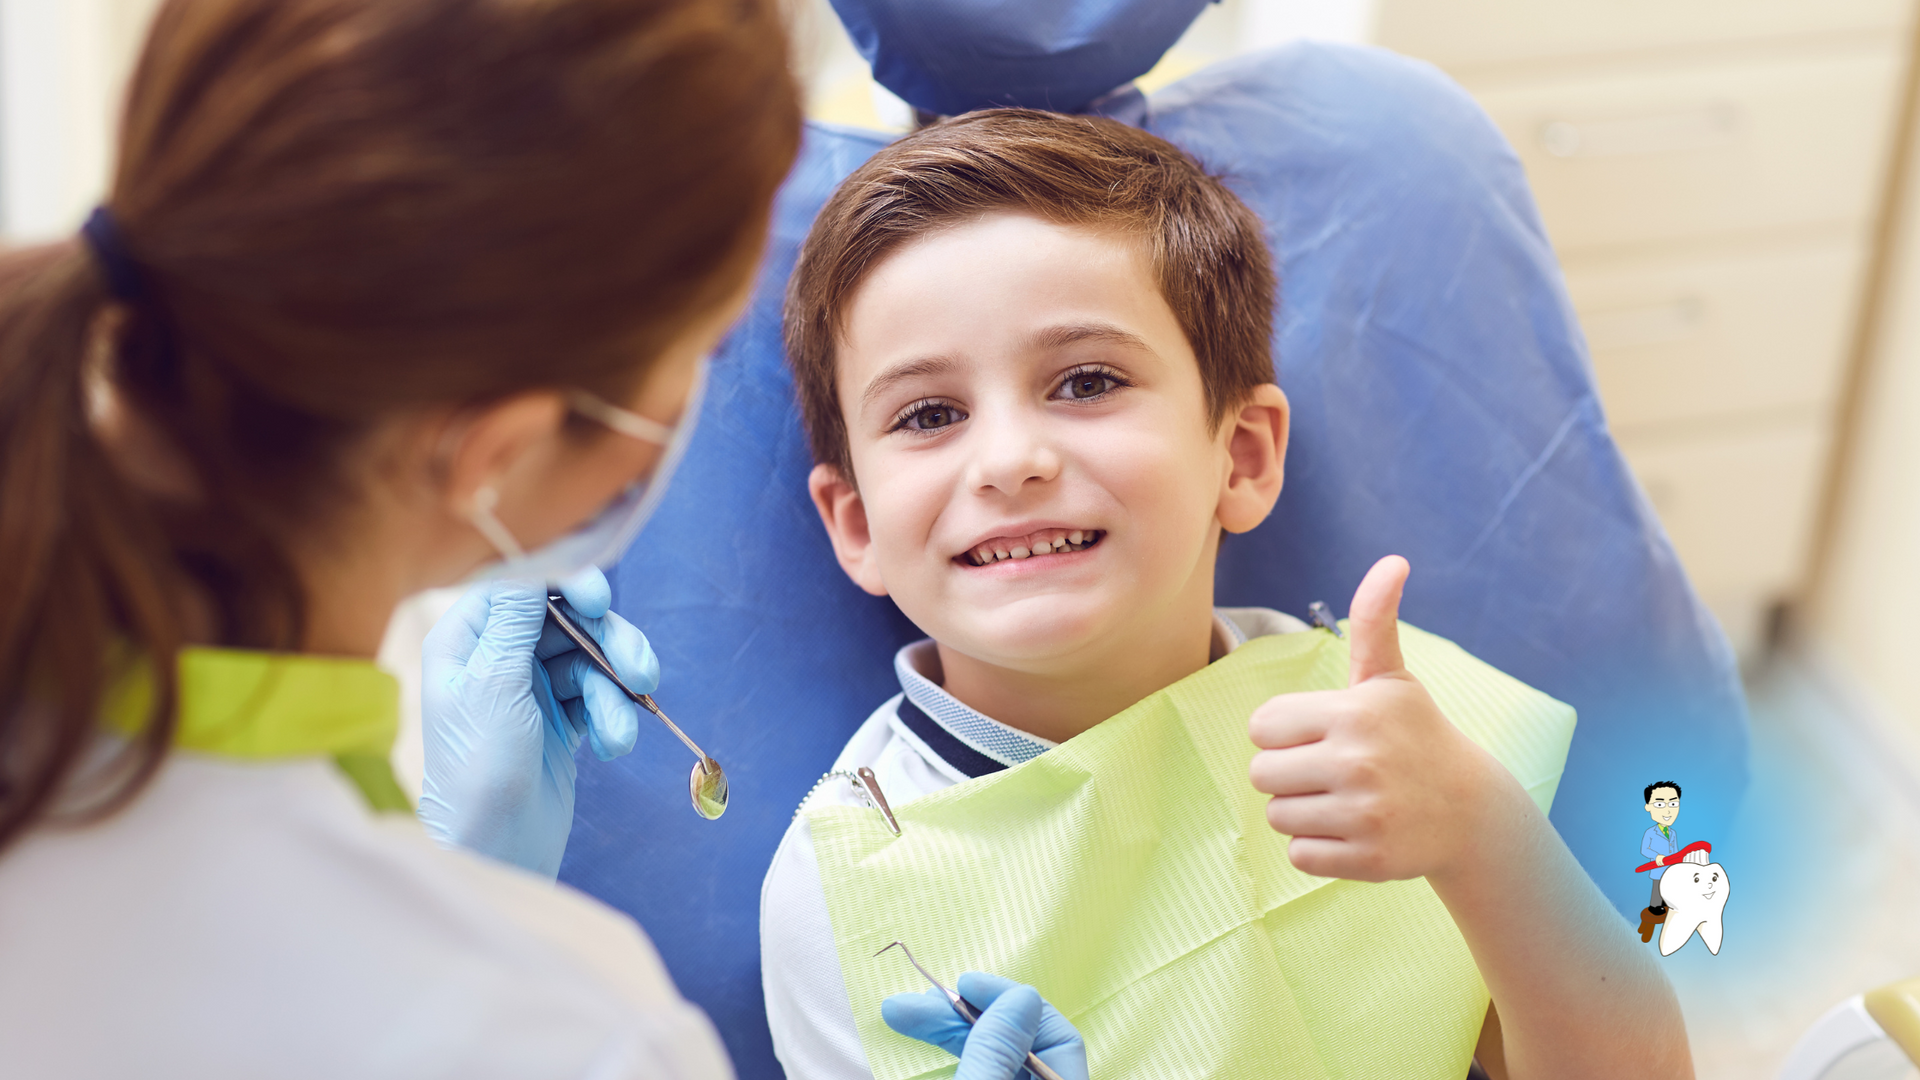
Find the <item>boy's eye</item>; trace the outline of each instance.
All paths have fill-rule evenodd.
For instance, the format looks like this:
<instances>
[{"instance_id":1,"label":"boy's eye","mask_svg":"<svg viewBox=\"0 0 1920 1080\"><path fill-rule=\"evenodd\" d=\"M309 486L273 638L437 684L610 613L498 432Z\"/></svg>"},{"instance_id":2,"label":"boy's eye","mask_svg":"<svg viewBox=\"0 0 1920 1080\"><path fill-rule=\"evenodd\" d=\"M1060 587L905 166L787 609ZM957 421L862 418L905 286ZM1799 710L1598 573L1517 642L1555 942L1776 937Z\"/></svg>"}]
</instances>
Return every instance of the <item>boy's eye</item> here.
<instances>
[{"instance_id":1,"label":"boy's eye","mask_svg":"<svg viewBox=\"0 0 1920 1080\"><path fill-rule=\"evenodd\" d=\"M1123 380L1111 372L1095 369L1072 372L1068 375L1056 395L1074 400L1087 400L1101 397L1126 384Z\"/></svg>"},{"instance_id":2,"label":"boy's eye","mask_svg":"<svg viewBox=\"0 0 1920 1080\"><path fill-rule=\"evenodd\" d=\"M922 431L933 431L943 429L965 418L966 414L950 404L939 402L917 403L904 412L894 426L894 431L903 428Z\"/></svg>"}]
</instances>

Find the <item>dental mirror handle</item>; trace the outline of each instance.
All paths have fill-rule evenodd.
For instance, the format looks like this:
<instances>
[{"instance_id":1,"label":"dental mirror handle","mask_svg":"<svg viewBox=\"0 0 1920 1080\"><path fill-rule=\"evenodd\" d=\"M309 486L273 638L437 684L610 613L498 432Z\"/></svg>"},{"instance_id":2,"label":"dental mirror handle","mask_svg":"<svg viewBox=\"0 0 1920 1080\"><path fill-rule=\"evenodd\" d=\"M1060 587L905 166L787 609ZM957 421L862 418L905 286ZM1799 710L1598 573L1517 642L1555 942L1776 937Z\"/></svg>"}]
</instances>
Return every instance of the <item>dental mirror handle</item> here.
<instances>
[{"instance_id":1,"label":"dental mirror handle","mask_svg":"<svg viewBox=\"0 0 1920 1080\"><path fill-rule=\"evenodd\" d=\"M547 601L547 611L562 630L582 651L599 671L632 700L641 705L661 720L686 747L704 762L710 763L714 760L660 710L648 694L638 693L628 687L613 668L598 643L572 620L557 604L558 597L550 594Z\"/></svg>"},{"instance_id":2,"label":"dental mirror handle","mask_svg":"<svg viewBox=\"0 0 1920 1080\"><path fill-rule=\"evenodd\" d=\"M546 605L548 614L597 669L625 694L657 717L698 759L689 776L689 797L696 812L708 820L718 819L725 811L730 799L730 785L720 764L696 744L659 708L649 695L637 693L626 685L612 666L597 642L588 634L559 606L562 596L549 592Z\"/></svg>"}]
</instances>

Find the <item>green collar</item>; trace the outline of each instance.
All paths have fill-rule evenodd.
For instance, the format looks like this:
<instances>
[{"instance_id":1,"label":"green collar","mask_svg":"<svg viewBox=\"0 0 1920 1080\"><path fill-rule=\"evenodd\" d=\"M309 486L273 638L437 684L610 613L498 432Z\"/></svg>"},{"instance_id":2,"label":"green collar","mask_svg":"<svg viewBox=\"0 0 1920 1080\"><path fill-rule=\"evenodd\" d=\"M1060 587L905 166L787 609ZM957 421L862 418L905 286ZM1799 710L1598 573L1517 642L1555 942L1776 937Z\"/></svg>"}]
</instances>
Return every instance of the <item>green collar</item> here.
<instances>
[{"instance_id":1,"label":"green collar","mask_svg":"<svg viewBox=\"0 0 1920 1080\"><path fill-rule=\"evenodd\" d=\"M411 811L411 805L393 777L388 759L399 728L398 683L367 660L188 646L179 652L179 719L173 742L177 748L251 760L330 756L376 811ZM138 732L151 712L151 676L143 666L121 681L109 695L103 714L108 726L124 734Z\"/></svg>"}]
</instances>

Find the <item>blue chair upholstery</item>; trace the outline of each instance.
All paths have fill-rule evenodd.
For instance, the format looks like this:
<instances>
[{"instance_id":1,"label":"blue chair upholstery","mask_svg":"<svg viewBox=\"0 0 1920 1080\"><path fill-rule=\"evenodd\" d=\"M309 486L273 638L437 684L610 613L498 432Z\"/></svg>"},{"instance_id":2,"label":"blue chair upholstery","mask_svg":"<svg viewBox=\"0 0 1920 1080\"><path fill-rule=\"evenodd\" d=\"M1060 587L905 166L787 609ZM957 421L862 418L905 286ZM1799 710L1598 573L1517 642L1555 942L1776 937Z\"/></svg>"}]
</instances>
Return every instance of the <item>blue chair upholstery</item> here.
<instances>
[{"instance_id":1,"label":"blue chair upholstery","mask_svg":"<svg viewBox=\"0 0 1920 1080\"><path fill-rule=\"evenodd\" d=\"M1268 523L1226 543L1217 580L1219 602L1303 612L1318 598L1342 612L1364 570L1380 555L1399 551L1414 565L1403 616L1577 707L1581 720L1551 818L1578 858L1624 913L1644 904L1645 881L1636 878L1643 784L1668 777L1684 783L1693 837L1723 832L1746 781L1746 710L1728 645L1693 593L1653 512L1629 475L1607 431L1581 337L1517 160L1475 104L1434 69L1375 49L1301 44L1215 66L1153 97L1134 117L1225 176L1268 223L1282 283L1274 354L1295 414L1286 488ZM649 633L664 663L660 701L727 765L735 802L720 822L698 820L685 803L686 755L663 734L643 734L640 750L616 763L582 762L576 825L561 877L635 916L654 938L682 990L714 1017L744 1078L779 1077L762 1013L757 940L758 885L795 807L869 711L895 692L891 655L919 633L889 603L856 590L838 570L803 486L810 462L779 340L781 292L809 223L834 184L885 141L872 133L814 125L779 201L769 257L749 314L719 351L697 436L659 515L612 574L617 608Z\"/></svg>"}]
</instances>

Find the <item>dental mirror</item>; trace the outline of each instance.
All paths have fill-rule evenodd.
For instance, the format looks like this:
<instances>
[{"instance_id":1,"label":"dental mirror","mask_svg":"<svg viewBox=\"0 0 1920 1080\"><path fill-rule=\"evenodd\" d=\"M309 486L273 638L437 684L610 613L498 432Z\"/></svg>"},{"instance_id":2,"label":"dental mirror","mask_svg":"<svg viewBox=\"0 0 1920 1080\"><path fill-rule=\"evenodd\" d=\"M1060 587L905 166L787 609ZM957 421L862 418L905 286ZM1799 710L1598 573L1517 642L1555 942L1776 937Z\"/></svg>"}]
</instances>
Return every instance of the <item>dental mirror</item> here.
<instances>
[{"instance_id":1,"label":"dental mirror","mask_svg":"<svg viewBox=\"0 0 1920 1080\"><path fill-rule=\"evenodd\" d=\"M690 799L697 814L709 820L717 819L725 812L729 799L729 785L725 774L719 763L696 744L663 712L648 694L637 693L627 686L613 669L597 642L558 606L563 597L556 592L547 596L547 613L568 637L578 646L600 672L612 681L620 690L663 722L697 758L689 778Z\"/></svg>"}]
</instances>

